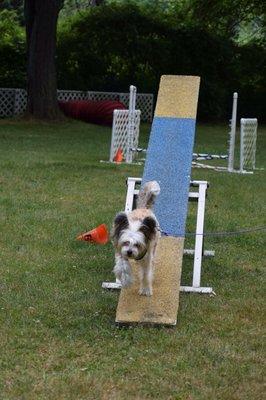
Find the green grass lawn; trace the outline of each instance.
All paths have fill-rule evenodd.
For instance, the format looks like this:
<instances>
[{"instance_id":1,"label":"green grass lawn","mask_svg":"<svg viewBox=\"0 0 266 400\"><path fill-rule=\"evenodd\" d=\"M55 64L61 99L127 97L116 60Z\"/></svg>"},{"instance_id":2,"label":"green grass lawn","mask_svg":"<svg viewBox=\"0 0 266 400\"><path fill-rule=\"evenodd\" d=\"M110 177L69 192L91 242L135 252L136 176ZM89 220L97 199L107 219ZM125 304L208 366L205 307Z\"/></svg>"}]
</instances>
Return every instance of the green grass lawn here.
<instances>
[{"instance_id":1,"label":"green grass lawn","mask_svg":"<svg viewBox=\"0 0 266 400\"><path fill-rule=\"evenodd\" d=\"M227 237L206 237L205 247L216 251L215 258L204 259L202 284L212 286L217 295L212 297L193 294L181 294L177 326L173 328L150 328L138 326L133 328L117 328L114 322L118 293L101 290L101 281L112 280L113 252L111 244L100 246L75 241L77 234L104 222L110 227L115 213L124 207L126 189L125 182L127 176L141 176L143 167L100 163L99 159L108 159L111 129L75 122L51 125L1 120L0 125L0 216L1 224L0 247L0 334L0 399L36 400L139 399L261 400L263 396L263 363L265 352L263 345L263 327L265 247L265 232ZM206 215L206 231L229 231L265 225L265 171L258 171L252 176L193 169L192 178L210 181ZM196 151L222 153L226 152L228 126L200 125L197 129ZM265 167L265 147L266 128L260 126L257 149L257 167ZM184 258L182 284L190 284L192 258ZM193 230L195 205L190 204L187 231ZM150 126L143 125L141 131L141 145L146 146ZM185 247L192 245L190 238Z\"/></svg>"}]
</instances>

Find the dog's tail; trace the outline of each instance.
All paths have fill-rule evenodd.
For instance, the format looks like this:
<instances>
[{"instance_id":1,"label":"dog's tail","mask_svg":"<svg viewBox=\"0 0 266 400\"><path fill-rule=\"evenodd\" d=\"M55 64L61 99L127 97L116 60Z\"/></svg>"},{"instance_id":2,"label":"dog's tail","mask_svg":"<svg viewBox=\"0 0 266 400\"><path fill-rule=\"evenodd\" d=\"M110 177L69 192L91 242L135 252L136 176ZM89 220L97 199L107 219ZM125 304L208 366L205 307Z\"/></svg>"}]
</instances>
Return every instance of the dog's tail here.
<instances>
[{"instance_id":1,"label":"dog's tail","mask_svg":"<svg viewBox=\"0 0 266 400\"><path fill-rule=\"evenodd\" d=\"M137 204L137 208L146 208L148 209L152 207L154 203L156 197L159 195L160 191L160 187L157 181L152 181L145 183L143 187L140 190L138 197Z\"/></svg>"}]
</instances>

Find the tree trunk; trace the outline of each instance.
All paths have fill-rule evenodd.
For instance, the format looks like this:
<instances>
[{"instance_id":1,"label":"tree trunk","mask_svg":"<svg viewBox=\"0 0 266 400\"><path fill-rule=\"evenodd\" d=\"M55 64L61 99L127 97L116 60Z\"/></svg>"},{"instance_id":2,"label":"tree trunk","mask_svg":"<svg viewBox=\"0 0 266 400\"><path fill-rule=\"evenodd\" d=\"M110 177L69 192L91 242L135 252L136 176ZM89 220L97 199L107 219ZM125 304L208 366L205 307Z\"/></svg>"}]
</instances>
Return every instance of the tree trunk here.
<instances>
[{"instance_id":1,"label":"tree trunk","mask_svg":"<svg viewBox=\"0 0 266 400\"><path fill-rule=\"evenodd\" d=\"M27 113L35 118L44 119L61 119L62 116L58 106L57 97L57 86L55 62L56 38L57 22L59 11L64 1L58 0L25 0L24 7L26 26L27 52L28 59L27 68L27 90L28 94Z\"/></svg>"}]
</instances>

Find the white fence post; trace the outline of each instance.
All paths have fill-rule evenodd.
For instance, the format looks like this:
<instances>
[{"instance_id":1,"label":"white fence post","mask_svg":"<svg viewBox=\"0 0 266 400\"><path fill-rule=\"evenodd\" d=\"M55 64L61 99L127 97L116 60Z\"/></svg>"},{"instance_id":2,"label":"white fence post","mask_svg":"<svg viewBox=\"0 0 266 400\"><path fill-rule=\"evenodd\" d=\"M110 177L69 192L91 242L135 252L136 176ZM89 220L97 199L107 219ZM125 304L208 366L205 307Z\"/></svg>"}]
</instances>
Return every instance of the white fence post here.
<instances>
[{"instance_id":1,"label":"white fence post","mask_svg":"<svg viewBox=\"0 0 266 400\"><path fill-rule=\"evenodd\" d=\"M234 168L234 157L235 143L236 127L237 109L237 105L238 93L235 92L233 95L233 99L232 116L230 123L230 136L229 143L228 162L228 172L232 172Z\"/></svg>"},{"instance_id":2,"label":"white fence post","mask_svg":"<svg viewBox=\"0 0 266 400\"><path fill-rule=\"evenodd\" d=\"M136 87L132 85L130 87L129 109L128 117L127 136L127 148L128 150L126 154L126 161L127 163L131 163L133 159L133 153L132 151L134 139L134 135L135 115L136 93Z\"/></svg>"}]
</instances>

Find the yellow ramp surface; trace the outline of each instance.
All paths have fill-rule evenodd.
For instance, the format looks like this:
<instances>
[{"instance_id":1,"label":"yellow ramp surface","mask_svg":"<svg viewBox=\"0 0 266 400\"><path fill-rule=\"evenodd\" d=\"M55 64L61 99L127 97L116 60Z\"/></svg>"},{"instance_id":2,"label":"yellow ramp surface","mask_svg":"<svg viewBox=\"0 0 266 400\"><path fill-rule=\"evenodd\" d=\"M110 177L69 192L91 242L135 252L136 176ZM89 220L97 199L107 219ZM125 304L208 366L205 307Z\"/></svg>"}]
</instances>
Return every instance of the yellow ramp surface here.
<instances>
[{"instance_id":1,"label":"yellow ramp surface","mask_svg":"<svg viewBox=\"0 0 266 400\"><path fill-rule=\"evenodd\" d=\"M155 111L155 117L188 118L196 119L199 89L200 81L200 77L196 76L163 75L161 78Z\"/></svg>"},{"instance_id":2,"label":"yellow ramp surface","mask_svg":"<svg viewBox=\"0 0 266 400\"><path fill-rule=\"evenodd\" d=\"M183 254L184 238L180 237L179 238L166 236L159 239L155 257L154 270L153 295L150 297L140 296L138 292L139 288L138 269L136 261L133 265L134 283L130 288L125 289L121 289L116 316L116 323L121 324L143 323L148 324L176 325L177 319L177 314L179 303L179 295L181 272Z\"/></svg>"}]
</instances>

